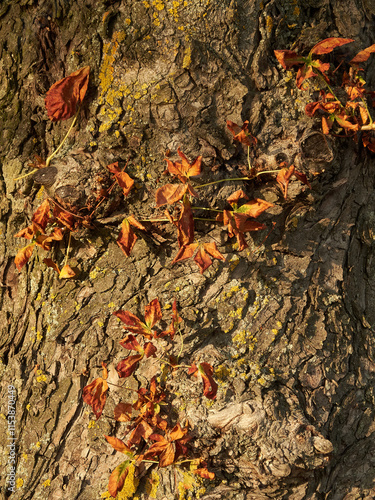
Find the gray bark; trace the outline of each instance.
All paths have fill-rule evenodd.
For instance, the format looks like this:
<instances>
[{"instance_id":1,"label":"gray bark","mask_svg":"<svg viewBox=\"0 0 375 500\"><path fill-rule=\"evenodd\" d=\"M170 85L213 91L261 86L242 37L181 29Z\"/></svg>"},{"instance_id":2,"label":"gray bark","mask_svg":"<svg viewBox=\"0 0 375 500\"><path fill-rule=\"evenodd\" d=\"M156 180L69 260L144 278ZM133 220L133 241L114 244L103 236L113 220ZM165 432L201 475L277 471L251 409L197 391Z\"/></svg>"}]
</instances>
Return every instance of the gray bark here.
<instances>
[{"instance_id":1,"label":"gray bark","mask_svg":"<svg viewBox=\"0 0 375 500\"><path fill-rule=\"evenodd\" d=\"M13 0L0 6L0 121L1 125L0 288L1 413L6 418L9 383L16 388L17 485L11 499L97 499L106 490L109 474L122 460L102 437L125 432L110 417L114 404L130 395L113 387L103 415L95 424L92 410L82 402L82 388L101 374L101 361L108 362L111 382L117 383L114 368L124 353L118 342L125 333L111 312L121 308L142 315L145 305L157 296L164 306L176 299L184 321L185 361L207 361L213 365L220 384L217 399L210 405L201 395L201 386L181 373L171 382L174 409L180 420L189 419L197 453L206 457L217 480L197 484L181 496L182 473L171 468L158 470L157 499L192 498L219 499L362 499L374 497L375 322L374 297L374 155L347 139L322 139L318 124L303 114L311 94L298 91L293 78L276 63L272 50L294 48L306 52L317 42L330 36L352 37L356 43L334 54L355 53L373 43L375 7L370 0L224 0L216 2L198 0L44 1ZM241 175L247 157L224 126L227 119L240 124L247 119L259 143L253 160L272 169L280 158L296 164L310 177L312 191L292 181L287 202L283 200L272 176L266 182L219 184L204 192L209 202L223 209L226 197L237 188L276 204L261 220L274 229L248 238L249 249L238 253L219 226L198 224L196 232L218 241L227 262L216 261L202 276L190 261L170 266L177 249L173 231L156 225L150 238L138 240L132 256L126 259L115 242L121 219L74 235L70 264L80 270L76 280L62 281L42 263L43 253L34 256L19 274L13 260L22 243L13 235L29 224L34 209L59 187L83 201L109 162L130 160L126 171L136 180L137 188L124 203L120 195L113 206L101 207L101 218L115 214L157 215L153 194L163 181L164 155L169 148L173 157L178 147L190 158L203 154L204 170L201 182ZM44 108L44 94L55 81L88 64L91 68L90 86L79 125L52 165L58 169L58 183L44 190L29 177L16 182L35 153L45 158L58 146L70 123L51 124ZM0 418L1 496L6 499L8 450L7 419ZM129 382L134 390L158 371L157 363L149 361L142 375ZM150 473L141 479L136 498L151 498ZM368 63L368 87L374 89L374 64ZM54 249L56 261L63 262L65 247Z\"/></svg>"}]
</instances>

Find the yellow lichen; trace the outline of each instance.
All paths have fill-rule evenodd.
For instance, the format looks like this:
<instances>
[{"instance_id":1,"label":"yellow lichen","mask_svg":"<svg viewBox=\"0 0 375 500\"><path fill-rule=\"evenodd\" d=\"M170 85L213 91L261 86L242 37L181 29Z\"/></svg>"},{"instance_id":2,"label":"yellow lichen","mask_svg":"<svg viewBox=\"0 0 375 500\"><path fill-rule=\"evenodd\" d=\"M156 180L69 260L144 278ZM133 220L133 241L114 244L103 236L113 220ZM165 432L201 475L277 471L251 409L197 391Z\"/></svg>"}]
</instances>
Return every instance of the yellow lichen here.
<instances>
[{"instance_id":1,"label":"yellow lichen","mask_svg":"<svg viewBox=\"0 0 375 500\"><path fill-rule=\"evenodd\" d=\"M157 472L153 469L151 473L151 477L148 480L145 486L146 494L151 498L156 498L157 490L158 486L160 482L160 478Z\"/></svg>"},{"instance_id":2,"label":"yellow lichen","mask_svg":"<svg viewBox=\"0 0 375 500\"><path fill-rule=\"evenodd\" d=\"M22 487L24 482L22 478L18 478L16 481L16 488L18 489Z\"/></svg>"},{"instance_id":3,"label":"yellow lichen","mask_svg":"<svg viewBox=\"0 0 375 500\"><path fill-rule=\"evenodd\" d=\"M128 468L128 473L125 480L124 485L121 491L117 494L116 500L127 500L134 499L134 494L135 494L139 484L139 479L135 475L136 469L134 464L130 464Z\"/></svg>"},{"instance_id":4,"label":"yellow lichen","mask_svg":"<svg viewBox=\"0 0 375 500\"><path fill-rule=\"evenodd\" d=\"M266 19L266 28L269 33L272 31L273 25L273 20L271 16L267 16Z\"/></svg>"}]
</instances>

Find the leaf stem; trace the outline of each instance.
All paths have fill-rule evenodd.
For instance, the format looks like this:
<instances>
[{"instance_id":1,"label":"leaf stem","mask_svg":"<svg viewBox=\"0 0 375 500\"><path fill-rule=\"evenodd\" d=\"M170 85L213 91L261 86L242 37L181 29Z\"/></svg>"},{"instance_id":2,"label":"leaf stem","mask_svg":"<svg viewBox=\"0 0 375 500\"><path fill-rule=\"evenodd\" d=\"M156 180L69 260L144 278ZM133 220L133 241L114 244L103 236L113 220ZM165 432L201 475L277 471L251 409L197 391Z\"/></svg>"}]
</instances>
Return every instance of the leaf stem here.
<instances>
[{"instance_id":1,"label":"leaf stem","mask_svg":"<svg viewBox=\"0 0 375 500\"><path fill-rule=\"evenodd\" d=\"M280 172L280 169L276 169L278 170L262 171L258 172L252 176L233 178L219 179L219 180L208 183L195 186L194 185L194 189L197 189L224 182L231 181L237 181L244 180L249 181L254 179L261 175L268 174L276 173Z\"/></svg>"},{"instance_id":2,"label":"leaf stem","mask_svg":"<svg viewBox=\"0 0 375 500\"><path fill-rule=\"evenodd\" d=\"M33 169L32 171L26 174L13 179L15 181L17 181L27 177L33 174L39 170L40 169Z\"/></svg>"},{"instance_id":3,"label":"leaf stem","mask_svg":"<svg viewBox=\"0 0 375 500\"><path fill-rule=\"evenodd\" d=\"M67 132L60 144L54 152L47 158L45 167L46 166L47 168L52 159L59 151L65 142L69 135L77 120L80 108L79 108Z\"/></svg>"}]
</instances>

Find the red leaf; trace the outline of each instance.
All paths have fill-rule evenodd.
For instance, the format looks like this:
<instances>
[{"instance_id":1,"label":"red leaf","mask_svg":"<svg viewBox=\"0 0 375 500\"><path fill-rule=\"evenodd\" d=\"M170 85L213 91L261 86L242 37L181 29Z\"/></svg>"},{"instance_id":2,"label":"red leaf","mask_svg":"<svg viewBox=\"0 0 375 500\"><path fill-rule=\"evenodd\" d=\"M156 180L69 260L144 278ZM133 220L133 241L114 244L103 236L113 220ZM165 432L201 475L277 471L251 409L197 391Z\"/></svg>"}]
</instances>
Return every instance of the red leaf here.
<instances>
[{"instance_id":1,"label":"red leaf","mask_svg":"<svg viewBox=\"0 0 375 500\"><path fill-rule=\"evenodd\" d=\"M106 380L108 373L104 363L102 363L103 369L103 378L100 377L96 379L90 384L83 389L83 399L87 404L91 406L95 415L98 420L102 413L103 409L105 405L107 395L108 387Z\"/></svg>"},{"instance_id":2,"label":"red leaf","mask_svg":"<svg viewBox=\"0 0 375 500\"><path fill-rule=\"evenodd\" d=\"M190 177L196 176L201 173L201 166L202 156L198 156L191 165L188 160L184 154L178 149L177 153L181 157L182 161L181 163L170 161L167 157L166 159L168 167L167 168L169 172L173 175L177 176L181 182L185 184Z\"/></svg>"},{"instance_id":3,"label":"red leaf","mask_svg":"<svg viewBox=\"0 0 375 500\"><path fill-rule=\"evenodd\" d=\"M235 123L231 121L227 120L227 128L230 130L234 137L234 139L248 146L256 146L258 140L250 134L247 129L248 129L249 122L245 121L241 127Z\"/></svg>"},{"instance_id":4,"label":"red leaf","mask_svg":"<svg viewBox=\"0 0 375 500\"><path fill-rule=\"evenodd\" d=\"M153 432L153 429L146 421L142 420L141 421L137 426L132 432L129 437L128 444L130 446L134 445L139 444L142 438L146 440L151 436Z\"/></svg>"},{"instance_id":5,"label":"red leaf","mask_svg":"<svg viewBox=\"0 0 375 500\"><path fill-rule=\"evenodd\" d=\"M213 369L211 365L207 363L203 362L198 365L198 369L202 377L203 382L204 386L204 395L209 399L215 399L216 397L218 386L212 377Z\"/></svg>"},{"instance_id":6,"label":"red leaf","mask_svg":"<svg viewBox=\"0 0 375 500\"><path fill-rule=\"evenodd\" d=\"M21 270L23 266L27 263L31 256L32 255L35 244L33 243L29 245L28 245L20 250L15 257L15 264L19 272Z\"/></svg>"},{"instance_id":7,"label":"red leaf","mask_svg":"<svg viewBox=\"0 0 375 500\"><path fill-rule=\"evenodd\" d=\"M52 121L65 120L75 115L77 108L82 102L87 90L89 78L90 67L86 66L52 85L46 95L45 103L48 115Z\"/></svg>"},{"instance_id":8,"label":"red leaf","mask_svg":"<svg viewBox=\"0 0 375 500\"><path fill-rule=\"evenodd\" d=\"M295 65L303 64L305 60L293 51L289 50L274 50L274 53L277 59L284 69L289 69Z\"/></svg>"},{"instance_id":9,"label":"red leaf","mask_svg":"<svg viewBox=\"0 0 375 500\"><path fill-rule=\"evenodd\" d=\"M159 188L156 192L156 206L158 207L162 206L166 204L172 204L182 199L184 195L188 189L188 184L167 184Z\"/></svg>"},{"instance_id":10,"label":"red leaf","mask_svg":"<svg viewBox=\"0 0 375 500\"><path fill-rule=\"evenodd\" d=\"M23 229L16 234L15 233L15 237L21 237L30 240L32 240L39 230L36 226L35 224L32 224L26 228Z\"/></svg>"},{"instance_id":11,"label":"red leaf","mask_svg":"<svg viewBox=\"0 0 375 500\"><path fill-rule=\"evenodd\" d=\"M180 214L179 218L175 224L178 230L178 236L177 238L179 247L190 245L194 240L194 222L193 215L190 202L188 200L184 200L182 210Z\"/></svg>"},{"instance_id":12,"label":"red leaf","mask_svg":"<svg viewBox=\"0 0 375 500\"><path fill-rule=\"evenodd\" d=\"M154 334L155 338L159 338L170 335L172 340L173 339L178 328L179 323L183 320L182 319L179 315L177 309L177 303L175 299L172 308L172 321L170 327L165 331L160 332L159 334Z\"/></svg>"},{"instance_id":13,"label":"red leaf","mask_svg":"<svg viewBox=\"0 0 375 500\"><path fill-rule=\"evenodd\" d=\"M311 49L310 54L314 54L318 55L330 53L331 51L337 47L350 43L354 41L353 39L345 38L340 38L333 37L323 40L318 43Z\"/></svg>"},{"instance_id":14,"label":"red leaf","mask_svg":"<svg viewBox=\"0 0 375 500\"><path fill-rule=\"evenodd\" d=\"M128 474L128 468L132 461L127 460L115 468L111 474L108 485L108 490L110 494L113 498L116 498L118 492L122 490L126 478Z\"/></svg>"},{"instance_id":15,"label":"red leaf","mask_svg":"<svg viewBox=\"0 0 375 500\"><path fill-rule=\"evenodd\" d=\"M124 378L128 377L137 369L139 361L143 358L143 354L140 354L136 355L130 356L120 361L116 367L116 370L120 378Z\"/></svg>"},{"instance_id":16,"label":"red leaf","mask_svg":"<svg viewBox=\"0 0 375 500\"><path fill-rule=\"evenodd\" d=\"M153 343L151 342L146 342L144 345L144 352L146 357L148 358L152 356L155 357L155 352L156 354L157 349Z\"/></svg>"},{"instance_id":17,"label":"red leaf","mask_svg":"<svg viewBox=\"0 0 375 500\"><path fill-rule=\"evenodd\" d=\"M350 64L352 64L356 65L363 62L367 61L371 54L375 52L375 44L374 44L369 47L359 52L350 62Z\"/></svg>"}]
</instances>

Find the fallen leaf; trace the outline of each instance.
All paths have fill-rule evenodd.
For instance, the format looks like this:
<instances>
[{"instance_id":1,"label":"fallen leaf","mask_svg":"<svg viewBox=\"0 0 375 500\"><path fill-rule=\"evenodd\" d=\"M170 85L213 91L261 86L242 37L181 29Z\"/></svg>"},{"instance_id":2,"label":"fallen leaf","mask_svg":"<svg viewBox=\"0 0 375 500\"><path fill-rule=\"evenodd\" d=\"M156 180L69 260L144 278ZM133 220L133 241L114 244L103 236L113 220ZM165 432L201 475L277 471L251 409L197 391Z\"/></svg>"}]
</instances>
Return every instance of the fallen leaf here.
<instances>
[{"instance_id":1,"label":"fallen leaf","mask_svg":"<svg viewBox=\"0 0 375 500\"><path fill-rule=\"evenodd\" d=\"M97 419L99 419L101 415L105 405L107 394L108 388L108 384L106 381L108 374L105 363L102 363L103 373L103 377L99 377L90 384L83 388L83 401L92 407L94 413Z\"/></svg>"},{"instance_id":2,"label":"fallen leaf","mask_svg":"<svg viewBox=\"0 0 375 500\"><path fill-rule=\"evenodd\" d=\"M33 243L29 245L28 245L23 248L16 254L15 258L15 262L16 268L17 268L19 272L26 263L27 263L31 256L32 255L35 244Z\"/></svg>"}]
</instances>

